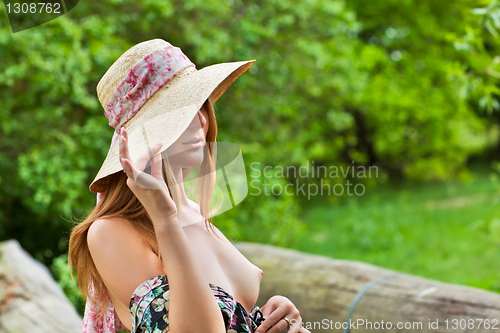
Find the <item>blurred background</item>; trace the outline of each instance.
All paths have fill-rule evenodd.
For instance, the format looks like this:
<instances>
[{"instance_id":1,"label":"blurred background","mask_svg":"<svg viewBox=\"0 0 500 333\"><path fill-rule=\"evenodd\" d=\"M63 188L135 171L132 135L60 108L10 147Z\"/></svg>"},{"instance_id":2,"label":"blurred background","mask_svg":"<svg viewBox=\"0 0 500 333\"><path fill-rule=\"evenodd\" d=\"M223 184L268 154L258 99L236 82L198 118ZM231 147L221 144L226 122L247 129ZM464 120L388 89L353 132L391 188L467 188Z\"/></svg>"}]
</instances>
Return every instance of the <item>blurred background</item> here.
<instances>
[{"instance_id":1,"label":"blurred background","mask_svg":"<svg viewBox=\"0 0 500 333\"><path fill-rule=\"evenodd\" d=\"M213 220L230 240L272 244L336 258L361 261L420 276L500 292L500 280L497 264L500 253L500 163L500 88L500 4L496 1L372 0L269 0L251 1L229 0L102 0L97 2L81 1L69 13L47 23L13 34L3 5L0 12L0 240L15 239L37 259L47 265L80 312L83 304L66 270L67 241L72 224L83 219L95 204L96 196L88 190L107 153L113 131L96 96L96 84L114 61L133 44L159 37L180 48L199 68L221 62L256 59L256 63L232 85L215 106L219 130L218 140L236 143L241 147L249 181L249 195L241 204ZM328 186L337 188L336 193L313 193L315 188ZM347 183L357 185L357 195L347 191ZM330 171L318 177L318 166ZM371 176L357 173L371 168ZM301 168L301 175L286 171Z\"/></svg>"}]
</instances>

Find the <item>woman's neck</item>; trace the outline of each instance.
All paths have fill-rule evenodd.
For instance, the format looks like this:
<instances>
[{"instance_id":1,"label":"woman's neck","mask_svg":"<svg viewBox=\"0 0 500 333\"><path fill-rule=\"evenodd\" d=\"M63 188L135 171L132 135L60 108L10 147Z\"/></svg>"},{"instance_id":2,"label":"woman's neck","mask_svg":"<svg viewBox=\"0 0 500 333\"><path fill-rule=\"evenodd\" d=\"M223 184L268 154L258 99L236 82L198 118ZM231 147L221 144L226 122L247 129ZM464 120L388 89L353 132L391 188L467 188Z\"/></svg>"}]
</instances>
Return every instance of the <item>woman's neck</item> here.
<instances>
[{"instance_id":1,"label":"woman's neck","mask_svg":"<svg viewBox=\"0 0 500 333\"><path fill-rule=\"evenodd\" d=\"M174 177L176 183L179 190L180 197L182 206L189 206L189 202L186 194L184 186L184 182L182 168L172 168L173 177Z\"/></svg>"}]
</instances>

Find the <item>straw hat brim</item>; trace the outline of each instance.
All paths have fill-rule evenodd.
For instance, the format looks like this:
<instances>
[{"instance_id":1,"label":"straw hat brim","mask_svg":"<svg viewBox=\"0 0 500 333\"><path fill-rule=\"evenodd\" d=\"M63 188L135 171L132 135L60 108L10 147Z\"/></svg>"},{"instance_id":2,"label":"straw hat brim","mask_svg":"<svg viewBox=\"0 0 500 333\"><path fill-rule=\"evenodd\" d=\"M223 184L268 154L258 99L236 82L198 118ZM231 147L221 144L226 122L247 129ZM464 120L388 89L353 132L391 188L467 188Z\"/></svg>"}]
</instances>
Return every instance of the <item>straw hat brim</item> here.
<instances>
[{"instance_id":1,"label":"straw hat brim","mask_svg":"<svg viewBox=\"0 0 500 333\"><path fill-rule=\"evenodd\" d=\"M204 103L208 99L215 103L230 85L256 61L254 60L246 61L223 63L208 66L190 73L173 81L171 85L165 84L146 101L135 115L127 122L123 126L129 134L128 145L130 157L134 163L140 155L150 147L158 142L162 144L160 151L163 151L176 141L187 128ZM94 180L88 188L93 192L101 192L105 190L107 183L106 177L123 169L119 160L119 140L115 140Z\"/></svg>"}]
</instances>

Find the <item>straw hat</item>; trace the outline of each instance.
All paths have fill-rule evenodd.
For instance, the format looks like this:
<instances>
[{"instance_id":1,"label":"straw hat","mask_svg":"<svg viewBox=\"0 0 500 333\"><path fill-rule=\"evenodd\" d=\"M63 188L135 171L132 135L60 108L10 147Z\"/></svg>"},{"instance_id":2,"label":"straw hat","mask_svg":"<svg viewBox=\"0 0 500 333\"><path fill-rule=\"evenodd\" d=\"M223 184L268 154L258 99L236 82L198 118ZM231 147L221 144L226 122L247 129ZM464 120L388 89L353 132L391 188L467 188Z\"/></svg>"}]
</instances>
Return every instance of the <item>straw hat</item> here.
<instances>
[{"instance_id":1,"label":"straw hat","mask_svg":"<svg viewBox=\"0 0 500 333\"><path fill-rule=\"evenodd\" d=\"M255 60L215 64L196 71L193 63L178 49L162 39L153 39L135 45L118 58L108 70L97 85L97 95L111 126L115 128L113 139L108 153L97 175L89 187L91 192L103 192L107 184L106 177L122 170L119 158L119 143L117 139L121 128L125 128L129 135L128 143L130 155L133 162L149 146L161 141L163 151L176 141L189 125L206 100L210 98L214 104L234 80L249 68Z\"/></svg>"}]
</instances>

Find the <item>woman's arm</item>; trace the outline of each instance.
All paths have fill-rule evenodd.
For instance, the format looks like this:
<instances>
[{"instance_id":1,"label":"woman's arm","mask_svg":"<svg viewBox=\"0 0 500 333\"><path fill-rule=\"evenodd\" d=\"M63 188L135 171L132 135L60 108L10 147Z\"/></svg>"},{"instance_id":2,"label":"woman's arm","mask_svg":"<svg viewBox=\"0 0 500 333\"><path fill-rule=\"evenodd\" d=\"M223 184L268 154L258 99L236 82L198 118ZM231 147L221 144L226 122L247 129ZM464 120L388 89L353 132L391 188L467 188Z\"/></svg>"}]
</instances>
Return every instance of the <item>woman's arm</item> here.
<instances>
[{"instance_id":1,"label":"woman's arm","mask_svg":"<svg viewBox=\"0 0 500 333\"><path fill-rule=\"evenodd\" d=\"M209 332L225 332L223 317L213 294L192 255L191 248L187 247L187 256L180 250L187 245L184 235L176 233L174 228L164 236L157 235L158 241L163 259L163 265L159 262L158 258L144 238L127 219L114 218L97 220L91 226L88 233L87 240L92 257L101 277L111 294L116 296L123 304L114 304L116 308L126 309L128 318L120 318L125 325L131 326L129 311L129 305L131 297L136 288L145 281L155 276L166 274L168 279L170 292L169 301L169 328L171 333L200 332L202 328ZM182 233L181 227L176 229Z\"/></svg>"},{"instance_id":2,"label":"woman's arm","mask_svg":"<svg viewBox=\"0 0 500 333\"><path fill-rule=\"evenodd\" d=\"M168 274L169 285L171 286L170 293L169 325L171 333L178 333L191 332L195 333L204 332L226 332L221 310L197 262L193 252L182 229L177 221L155 221L155 229L159 247L163 259L163 268Z\"/></svg>"},{"instance_id":3,"label":"woman's arm","mask_svg":"<svg viewBox=\"0 0 500 333\"><path fill-rule=\"evenodd\" d=\"M159 186L155 190L153 186L146 188L137 185L136 180L140 172L130 161L126 139L127 135L126 131L122 129L123 136L120 140L120 159L123 167L128 176L127 184L146 209L153 223L162 260L161 270L165 272L168 278L170 294L169 299L169 328L172 333L226 332L223 317L217 302L204 276L178 220L175 205L167 190ZM139 263L141 255L132 254L133 250L126 249L126 240L130 240L133 236L129 230L129 235L125 234L124 240L115 239L113 243L106 246L116 257L120 257L119 264L101 256L101 267L111 288L127 305L133 292L132 285L138 286L147 279L157 275L158 266L153 265L151 255L146 255L145 244L139 245L140 241L134 241L135 245L142 251L142 255L146 257L143 263ZM152 170L151 175L142 174L143 180L153 185L156 181L165 183L161 177L161 157L157 154L152 160ZM132 273L130 277L123 278L126 282L124 287L120 287L120 281L113 281L118 277L127 276L131 270L144 270L143 273ZM160 147L155 147L151 153L155 154ZM94 244L96 249L104 245ZM145 272L150 275L144 280ZM94 252L99 256L98 250Z\"/></svg>"}]
</instances>

